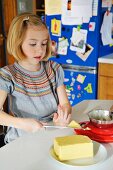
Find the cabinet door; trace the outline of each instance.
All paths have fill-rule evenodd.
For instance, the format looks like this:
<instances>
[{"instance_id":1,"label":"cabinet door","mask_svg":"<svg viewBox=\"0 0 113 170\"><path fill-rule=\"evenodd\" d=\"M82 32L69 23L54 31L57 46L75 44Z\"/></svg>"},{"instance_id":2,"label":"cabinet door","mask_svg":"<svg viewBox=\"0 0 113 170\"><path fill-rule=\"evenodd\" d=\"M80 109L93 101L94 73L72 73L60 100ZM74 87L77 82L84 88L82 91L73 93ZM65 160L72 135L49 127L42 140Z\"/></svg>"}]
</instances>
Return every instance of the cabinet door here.
<instances>
[{"instance_id":1,"label":"cabinet door","mask_svg":"<svg viewBox=\"0 0 113 170\"><path fill-rule=\"evenodd\" d=\"M3 21L4 27L3 25L4 30L5 42L6 45L8 31L9 29L9 27L13 18L17 15L17 7L16 0L3 0L2 3L2 16L4 23ZM12 64L14 61L14 59L11 55L7 54L7 50L6 52L7 64Z\"/></svg>"},{"instance_id":2,"label":"cabinet door","mask_svg":"<svg viewBox=\"0 0 113 170\"><path fill-rule=\"evenodd\" d=\"M16 0L0 0L0 67L2 67L8 64L12 64L14 62L14 58L8 54L7 55L6 46L7 36L10 24L12 20L16 15L17 14L16 11L17 10L16 7ZM4 109L7 113L8 108L7 105L7 100L4 105Z\"/></svg>"},{"instance_id":3,"label":"cabinet door","mask_svg":"<svg viewBox=\"0 0 113 170\"><path fill-rule=\"evenodd\" d=\"M98 99L107 100L107 99L112 100L113 100L113 77L101 76L99 76L98 91Z\"/></svg>"},{"instance_id":4,"label":"cabinet door","mask_svg":"<svg viewBox=\"0 0 113 170\"><path fill-rule=\"evenodd\" d=\"M103 76L112 77L113 77L113 64L101 63L99 63L99 75Z\"/></svg>"},{"instance_id":5,"label":"cabinet door","mask_svg":"<svg viewBox=\"0 0 113 170\"><path fill-rule=\"evenodd\" d=\"M33 0L33 12L39 16L43 18L43 17L45 14L45 1L43 0Z\"/></svg>"},{"instance_id":6,"label":"cabinet door","mask_svg":"<svg viewBox=\"0 0 113 170\"><path fill-rule=\"evenodd\" d=\"M0 31L0 67L1 67L5 66L6 62L5 54L4 43L4 37L2 33Z\"/></svg>"},{"instance_id":7,"label":"cabinet door","mask_svg":"<svg viewBox=\"0 0 113 170\"><path fill-rule=\"evenodd\" d=\"M3 23L2 12L2 3L0 0L0 67L2 67L6 64L6 60L4 59L6 59L5 54L5 45L4 40L5 40L3 28L3 24L1 23Z\"/></svg>"}]
</instances>

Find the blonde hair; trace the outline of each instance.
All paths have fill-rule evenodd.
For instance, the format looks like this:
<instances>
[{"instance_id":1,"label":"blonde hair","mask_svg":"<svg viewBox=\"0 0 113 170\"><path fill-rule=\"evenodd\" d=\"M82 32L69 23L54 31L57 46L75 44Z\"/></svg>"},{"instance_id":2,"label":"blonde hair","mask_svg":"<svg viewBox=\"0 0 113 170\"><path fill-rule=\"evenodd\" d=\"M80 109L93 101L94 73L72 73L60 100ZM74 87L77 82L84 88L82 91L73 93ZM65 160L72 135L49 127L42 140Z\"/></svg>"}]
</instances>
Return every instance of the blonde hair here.
<instances>
[{"instance_id":1,"label":"blonde hair","mask_svg":"<svg viewBox=\"0 0 113 170\"><path fill-rule=\"evenodd\" d=\"M37 15L30 13L24 13L17 15L13 20L10 26L8 35L7 40L7 49L9 54L13 55L14 58L18 61L24 59L26 57L22 51L22 48L21 48L24 38L25 34L29 24L32 25L39 26L39 30L42 30L42 28L47 29L48 32L48 30L46 24L43 22L42 21ZM51 42L49 34L49 31L48 34L48 39L46 52L45 56L43 60L47 60L50 57L51 53Z\"/></svg>"}]
</instances>

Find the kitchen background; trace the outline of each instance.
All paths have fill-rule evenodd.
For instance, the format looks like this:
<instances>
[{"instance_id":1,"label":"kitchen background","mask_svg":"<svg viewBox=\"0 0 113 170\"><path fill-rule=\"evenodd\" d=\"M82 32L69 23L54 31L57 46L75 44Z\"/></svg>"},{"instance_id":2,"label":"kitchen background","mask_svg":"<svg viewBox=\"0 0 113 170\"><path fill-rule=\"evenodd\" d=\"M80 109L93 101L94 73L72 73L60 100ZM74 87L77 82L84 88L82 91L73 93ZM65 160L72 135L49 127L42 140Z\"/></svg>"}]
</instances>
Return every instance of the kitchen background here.
<instances>
[{"instance_id":1,"label":"kitchen background","mask_svg":"<svg viewBox=\"0 0 113 170\"><path fill-rule=\"evenodd\" d=\"M113 62L113 58L112 25L112 18L113 4L112 0L76 0L76 2L73 0L54 0L56 1L46 0L0 0L0 67L1 67L7 64L12 64L14 61L13 57L7 54L6 47L7 35L10 23L14 17L19 13L25 12L27 11L32 12L40 16L42 20L46 22L50 31L50 34L53 46L57 51L53 52L51 60L59 62L63 66L65 73L65 85L69 100L72 106L78 103L83 100L90 99L113 99ZM7 102L4 108L7 109Z\"/></svg>"}]
</instances>

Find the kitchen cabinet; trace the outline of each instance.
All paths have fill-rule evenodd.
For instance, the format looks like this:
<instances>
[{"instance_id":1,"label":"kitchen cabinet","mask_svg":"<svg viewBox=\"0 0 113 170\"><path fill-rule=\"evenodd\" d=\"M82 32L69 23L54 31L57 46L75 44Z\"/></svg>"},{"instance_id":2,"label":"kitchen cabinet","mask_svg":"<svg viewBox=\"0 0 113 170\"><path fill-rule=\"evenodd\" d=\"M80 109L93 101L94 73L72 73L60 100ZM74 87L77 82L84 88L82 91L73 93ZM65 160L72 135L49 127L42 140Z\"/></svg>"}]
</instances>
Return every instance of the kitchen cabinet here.
<instances>
[{"instance_id":1,"label":"kitchen cabinet","mask_svg":"<svg viewBox=\"0 0 113 170\"><path fill-rule=\"evenodd\" d=\"M105 99L113 100L113 63L99 63L98 76L98 99L103 99L107 100Z\"/></svg>"},{"instance_id":2,"label":"kitchen cabinet","mask_svg":"<svg viewBox=\"0 0 113 170\"><path fill-rule=\"evenodd\" d=\"M6 63L5 55L5 51L4 36L3 29L3 25L2 22L3 24L2 19L2 5L0 0L0 67L3 67ZM0 148L2 146L3 140L2 136L3 132L3 126L0 126ZM6 106L7 105L3 106L6 107Z\"/></svg>"},{"instance_id":3,"label":"kitchen cabinet","mask_svg":"<svg viewBox=\"0 0 113 170\"><path fill-rule=\"evenodd\" d=\"M0 0L0 67L2 67L6 65L8 64L6 63L13 63L14 61L13 57L11 55L7 54L6 48L6 44L7 36L10 24L12 20L17 13L16 12L16 1L12 0L8 1L10 0ZM5 111L9 110L7 108L7 100L4 105L4 109Z\"/></svg>"},{"instance_id":4,"label":"kitchen cabinet","mask_svg":"<svg viewBox=\"0 0 113 170\"><path fill-rule=\"evenodd\" d=\"M17 5L16 0L9 0L11 1L7 0L2 0L0 1L1 3L1 10L0 10L1 12L0 17L1 15L1 19L3 31L2 36L3 34L4 43L3 48L5 49L4 56L2 60L2 62L3 62L1 66L8 64L12 64L14 62L14 58L10 55L7 53L6 46L7 37L10 24L12 20L17 14Z\"/></svg>"},{"instance_id":5,"label":"kitchen cabinet","mask_svg":"<svg viewBox=\"0 0 113 170\"><path fill-rule=\"evenodd\" d=\"M37 14L38 16L43 17L45 14L45 1L43 0L33 0L33 13Z\"/></svg>"},{"instance_id":6,"label":"kitchen cabinet","mask_svg":"<svg viewBox=\"0 0 113 170\"><path fill-rule=\"evenodd\" d=\"M14 62L14 58L10 55L7 53L6 46L7 37L10 24L13 18L17 15L17 11L16 0L0 0L0 67L2 67L8 64L12 64ZM3 135L4 131L3 126L0 126L0 147L3 146L4 140L4 133ZM8 112L8 101L7 99L3 107L4 109L4 111Z\"/></svg>"},{"instance_id":7,"label":"kitchen cabinet","mask_svg":"<svg viewBox=\"0 0 113 170\"><path fill-rule=\"evenodd\" d=\"M40 16L44 16L45 14L45 1L43 0L16 0L17 6L17 12L18 14L24 12L34 12L32 13L36 14Z\"/></svg>"},{"instance_id":8,"label":"kitchen cabinet","mask_svg":"<svg viewBox=\"0 0 113 170\"><path fill-rule=\"evenodd\" d=\"M5 50L5 44L4 39L5 41L4 35L3 26L2 13L2 4L0 0L0 67L3 67L6 63Z\"/></svg>"}]
</instances>

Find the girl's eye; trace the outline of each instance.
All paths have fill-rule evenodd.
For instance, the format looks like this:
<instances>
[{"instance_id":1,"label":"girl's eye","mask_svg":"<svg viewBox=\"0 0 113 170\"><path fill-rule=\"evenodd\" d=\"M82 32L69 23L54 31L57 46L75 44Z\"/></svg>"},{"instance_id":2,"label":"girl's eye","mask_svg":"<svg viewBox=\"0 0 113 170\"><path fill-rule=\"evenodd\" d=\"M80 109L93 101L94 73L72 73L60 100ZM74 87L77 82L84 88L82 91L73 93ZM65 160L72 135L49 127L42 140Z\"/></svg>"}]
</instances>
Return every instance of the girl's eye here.
<instances>
[{"instance_id":1,"label":"girl's eye","mask_svg":"<svg viewBox=\"0 0 113 170\"><path fill-rule=\"evenodd\" d=\"M48 43L43 43L42 46L46 46L47 44Z\"/></svg>"},{"instance_id":2,"label":"girl's eye","mask_svg":"<svg viewBox=\"0 0 113 170\"><path fill-rule=\"evenodd\" d=\"M28 44L31 46L35 46L37 44Z\"/></svg>"}]
</instances>

